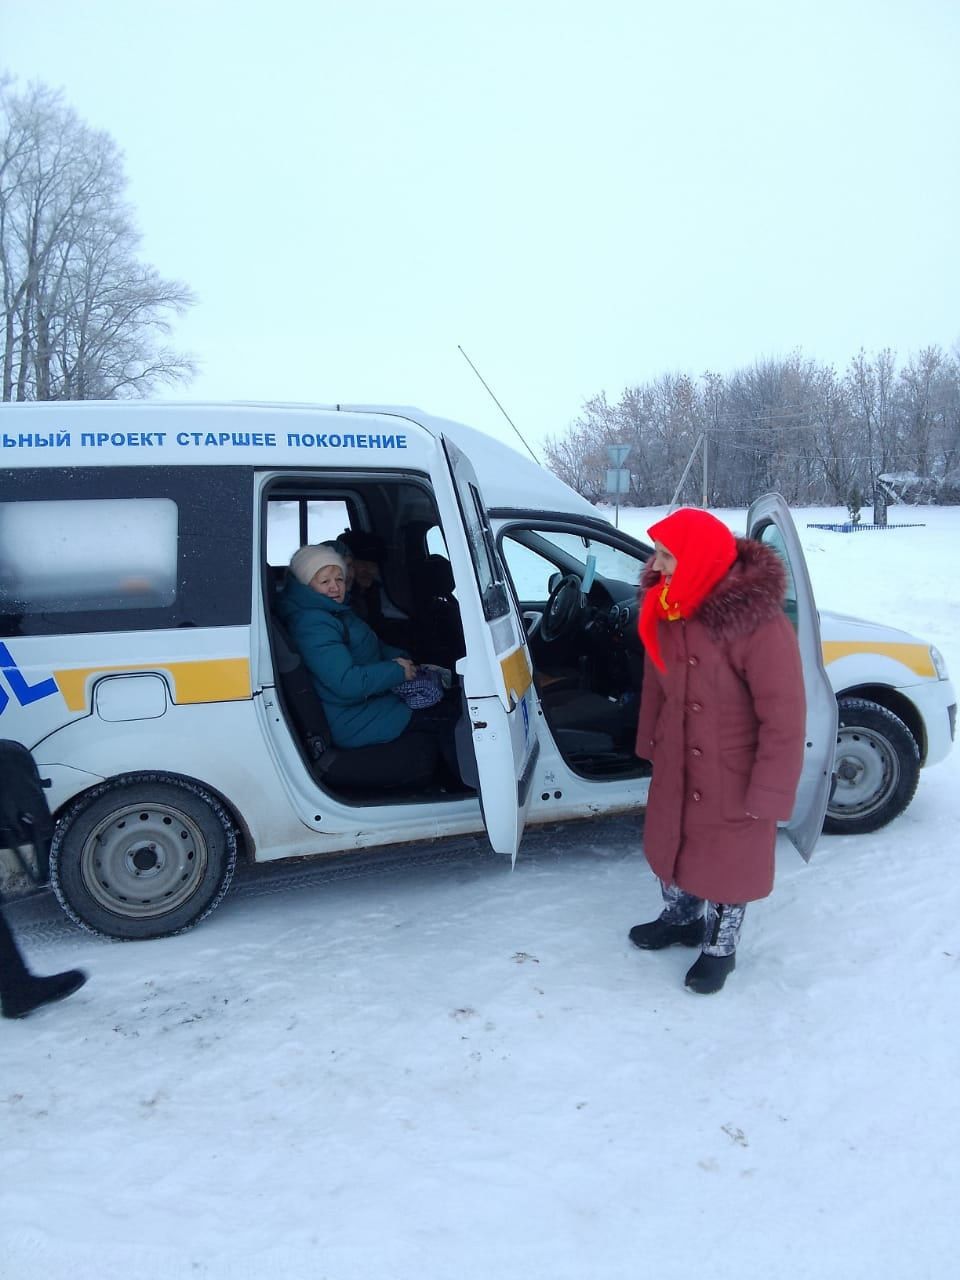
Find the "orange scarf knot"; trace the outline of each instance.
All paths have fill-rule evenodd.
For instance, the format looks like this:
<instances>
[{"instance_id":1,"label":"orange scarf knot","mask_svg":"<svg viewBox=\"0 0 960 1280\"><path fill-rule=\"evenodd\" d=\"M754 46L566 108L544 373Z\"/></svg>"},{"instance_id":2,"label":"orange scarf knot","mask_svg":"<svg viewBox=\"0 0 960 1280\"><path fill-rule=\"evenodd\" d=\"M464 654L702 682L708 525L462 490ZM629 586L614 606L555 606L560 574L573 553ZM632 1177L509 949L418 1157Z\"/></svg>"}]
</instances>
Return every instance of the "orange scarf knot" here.
<instances>
[{"instance_id":1,"label":"orange scarf knot","mask_svg":"<svg viewBox=\"0 0 960 1280\"><path fill-rule=\"evenodd\" d=\"M671 604L668 598L670 583L664 579L664 585L662 590L659 595L659 604L664 619L671 622L679 619L683 616L681 608L678 603Z\"/></svg>"}]
</instances>

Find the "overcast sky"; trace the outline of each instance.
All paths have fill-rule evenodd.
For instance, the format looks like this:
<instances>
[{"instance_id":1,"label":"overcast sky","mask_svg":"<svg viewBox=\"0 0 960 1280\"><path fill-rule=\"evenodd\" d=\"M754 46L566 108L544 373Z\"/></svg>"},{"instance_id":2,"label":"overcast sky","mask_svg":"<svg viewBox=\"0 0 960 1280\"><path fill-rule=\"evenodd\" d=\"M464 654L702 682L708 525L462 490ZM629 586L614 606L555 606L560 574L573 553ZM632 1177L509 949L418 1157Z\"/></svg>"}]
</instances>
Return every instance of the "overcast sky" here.
<instances>
[{"instance_id":1,"label":"overcast sky","mask_svg":"<svg viewBox=\"0 0 960 1280\"><path fill-rule=\"evenodd\" d=\"M202 363L188 397L412 403L510 439L511 431L457 348L461 344L520 428L534 442L566 428L587 398L674 371L723 371L795 349L843 366L859 347L893 346L903 357L932 342L951 348L960 340L958 225L960 5L956 0L673 0L351 0L44 0L0 0L0 68L59 88L87 124L107 130L122 147L146 260L193 287L199 302L176 336Z\"/></svg>"}]
</instances>

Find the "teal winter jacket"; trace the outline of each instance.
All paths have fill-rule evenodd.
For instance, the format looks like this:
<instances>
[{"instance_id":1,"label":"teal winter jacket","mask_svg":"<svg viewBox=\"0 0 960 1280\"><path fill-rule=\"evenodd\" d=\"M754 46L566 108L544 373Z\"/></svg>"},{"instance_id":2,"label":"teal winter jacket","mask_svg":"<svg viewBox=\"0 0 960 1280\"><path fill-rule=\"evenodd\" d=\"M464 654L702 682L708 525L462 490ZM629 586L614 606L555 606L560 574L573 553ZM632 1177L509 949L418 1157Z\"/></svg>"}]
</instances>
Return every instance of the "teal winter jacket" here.
<instances>
[{"instance_id":1,"label":"teal winter jacket","mask_svg":"<svg viewBox=\"0 0 960 1280\"><path fill-rule=\"evenodd\" d=\"M410 723L411 709L390 690L405 680L404 670L393 658L409 655L380 641L368 625L353 613L349 606L322 595L288 573L276 610L288 629L292 641L311 674L328 719L335 746L349 748L393 741Z\"/></svg>"}]
</instances>

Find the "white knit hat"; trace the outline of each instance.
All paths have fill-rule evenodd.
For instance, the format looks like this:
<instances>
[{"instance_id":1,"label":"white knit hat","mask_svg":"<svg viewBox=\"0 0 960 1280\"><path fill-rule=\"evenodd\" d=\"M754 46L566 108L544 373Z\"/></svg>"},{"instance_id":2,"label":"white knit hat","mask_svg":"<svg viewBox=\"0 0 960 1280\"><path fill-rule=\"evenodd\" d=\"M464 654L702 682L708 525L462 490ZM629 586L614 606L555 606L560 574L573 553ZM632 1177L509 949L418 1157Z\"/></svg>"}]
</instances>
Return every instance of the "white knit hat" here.
<instances>
[{"instance_id":1,"label":"white knit hat","mask_svg":"<svg viewBox=\"0 0 960 1280\"><path fill-rule=\"evenodd\" d=\"M301 584L309 585L316 573L321 569L330 565L338 566L346 575L346 566L342 557L332 548L323 544L308 544L298 549L293 555L290 562L290 570Z\"/></svg>"}]
</instances>

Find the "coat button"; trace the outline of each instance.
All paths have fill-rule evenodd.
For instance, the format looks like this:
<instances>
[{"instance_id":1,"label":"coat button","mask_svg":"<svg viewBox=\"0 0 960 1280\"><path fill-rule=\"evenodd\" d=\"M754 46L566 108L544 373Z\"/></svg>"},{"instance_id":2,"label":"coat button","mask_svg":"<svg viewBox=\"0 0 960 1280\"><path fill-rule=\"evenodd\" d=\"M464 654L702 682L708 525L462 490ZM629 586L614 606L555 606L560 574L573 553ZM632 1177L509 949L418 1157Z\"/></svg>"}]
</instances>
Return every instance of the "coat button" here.
<instances>
[{"instance_id":1,"label":"coat button","mask_svg":"<svg viewBox=\"0 0 960 1280\"><path fill-rule=\"evenodd\" d=\"M697 657L691 656L688 660L688 664L693 667L697 666L699 661Z\"/></svg>"},{"instance_id":2,"label":"coat button","mask_svg":"<svg viewBox=\"0 0 960 1280\"><path fill-rule=\"evenodd\" d=\"M695 747L691 749L691 753L693 757L698 758L702 757L703 753L701 749Z\"/></svg>"},{"instance_id":3,"label":"coat button","mask_svg":"<svg viewBox=\"0 0 960 1280\"><path fill-rule=\"evenodd\" d=\"M692 798L695 802L699 802L702 797L700 791L694 791L692 794Z\"/></svg>"},{"instance_id":4,"label":"coat button","mask_svg":"<svg viewBox=\"0 0 960 1280\"><path fill-rule=\"evenodd\" d=\"M692 712L700 712L702 709L702 705L698 702L694 702L689 705Z\"/></svg>"}]
</instances>

